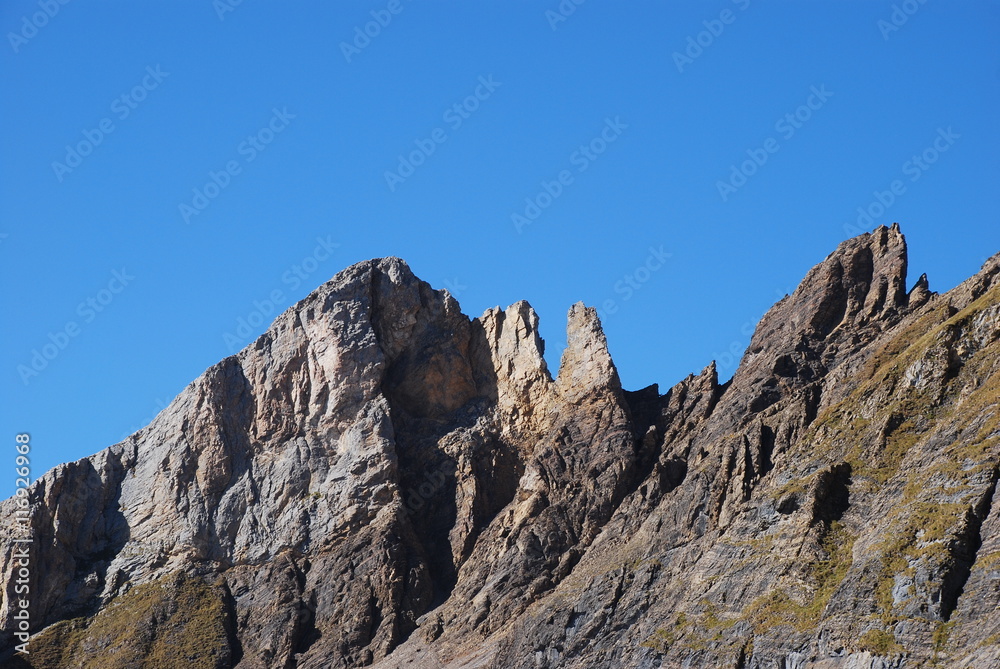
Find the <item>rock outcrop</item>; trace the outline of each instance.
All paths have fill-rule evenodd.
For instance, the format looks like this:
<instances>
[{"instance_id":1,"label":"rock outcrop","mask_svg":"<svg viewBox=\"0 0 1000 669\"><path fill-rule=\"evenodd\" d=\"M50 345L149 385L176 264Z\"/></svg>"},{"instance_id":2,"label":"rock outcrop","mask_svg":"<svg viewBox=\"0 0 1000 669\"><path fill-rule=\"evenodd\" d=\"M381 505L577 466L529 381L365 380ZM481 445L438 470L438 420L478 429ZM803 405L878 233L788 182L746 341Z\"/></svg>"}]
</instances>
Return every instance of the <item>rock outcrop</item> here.
<instances>
[{"instance_id":1,"label":"rock outcrop","mask_svg":"<svg viewBox=\"0 0 1000 669\"><path fill-rule=\"evenodd\" d=\"M931 293L926 275L907 291L906 241L896 225L846 241L764 316L733 379L720 385L714 363L661 394L657 387L623 391L595 311L578 303L569 310L566 346L556 379L548 371L536 313L525 301L469 319L450 295L417 279L401 259L371 260L346 269L279 317L259 340L204 372L146 428L94 456L55 468L31 486L30 654L14 654L16 550L10 543L0 555L2 662L21 667L457 668L632 667L835 668L1000 667L1000 253L973 277L945 295ZM16 500L5 501L0 513L13 519Z\"/></svg>"}]
</instances>

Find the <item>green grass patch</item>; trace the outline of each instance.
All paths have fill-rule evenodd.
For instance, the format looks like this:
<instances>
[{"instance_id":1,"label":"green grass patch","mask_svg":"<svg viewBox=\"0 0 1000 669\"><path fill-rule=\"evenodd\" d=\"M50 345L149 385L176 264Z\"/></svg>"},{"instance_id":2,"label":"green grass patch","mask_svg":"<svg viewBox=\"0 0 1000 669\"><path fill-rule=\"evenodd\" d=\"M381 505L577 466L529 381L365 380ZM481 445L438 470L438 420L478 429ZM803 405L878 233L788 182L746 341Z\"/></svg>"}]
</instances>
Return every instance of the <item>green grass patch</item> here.
<instances>
[{"instance_id":1,"label":"green grass patch","mask_svg":"<svg viewBox=\"0 0 1000 669\"><path fill-rule=\"evenodd\" d=\"M62 669L69 666L84 669L222 669L229 660L228 636L224 623L226 614L220 591L197 578L178 573L135 587L89 619L80 618L54 624L30 641L30 666L36 669Z\"/></svg>"},{"instance_id":2,"label":"green grass patch","mask_svg":"<svg viewBox=\"0 0 1000 669\"><path fill-rule=\"evenodd\" d=\"M896 642L894 635L889 632L877 629L872 629L864 633L859 639L858 644L859 649L874 654L872 655L886 656L903 653L904 649L900 644Z\"/></svg>"},{"instance_id":3,"label":"green grass patch","mask_svg":"<svg viewBox=\"0 0 1000 669\"><path fill-rule=\"evenodd\" d=\"M751 621L757 633L763 633L777 626L790 625L801 631L809 631L815 629L835 591L843 581L853 562L852 551L856 537L839 522L833 521L820 543L825 558L811 564L808 571L813 584L811 596L804 602L796 601L779 587L752 603L743 618Z\"/></svg>"}]
</instances>

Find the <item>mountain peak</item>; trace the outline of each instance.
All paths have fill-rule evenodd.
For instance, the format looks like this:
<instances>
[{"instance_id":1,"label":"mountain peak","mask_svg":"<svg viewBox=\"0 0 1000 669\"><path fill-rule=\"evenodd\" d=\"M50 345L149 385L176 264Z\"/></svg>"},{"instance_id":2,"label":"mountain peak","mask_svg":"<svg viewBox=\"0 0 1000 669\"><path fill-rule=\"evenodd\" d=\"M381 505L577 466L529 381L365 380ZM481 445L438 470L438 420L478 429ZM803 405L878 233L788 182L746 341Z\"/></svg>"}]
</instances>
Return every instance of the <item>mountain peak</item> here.
<instances>
[{"instance_id":1,"label":"mountain peak","mask_svg":"<svg viewBox=\"0 0 1000 669\"><path fill-rule=\"evenodd\" d=\"M598 390L609 389L616 392L621 389L618 373L609 353L607 341L595 308L585 306L581 301L570 307L567 318L567 344L562 356L557 381L560 392L572 397L579 397Z\"/></svg>"},{"instance_id":2,"label":"mountain peak","mask_svg":"<svg viewBox=\"0 0 1000 669\"><path fill-rule=\"evenodd\" d=\"M657 386L624 392L596 311L577 302L567 312L567 342L555 380L547 369L537 315L525 300L469 319L452 296L423 282L398 257L367 260L345 269L280 315L259 339L198 377L147 427L101 453L47 472L30 487L32 651L21 667L89 666L99 661L166 666L261 667L554 669L558 667L762 666L995 666L1000 660L1000 589L994 564L1000 552L998 392L1000 385L1000 253L972 278L942 296L931 293L925 275L906 293L906 241L895 223L843 242L763 317L733 379L720 386L714 361L660 395ZM10 541L1 556L0 662L9 661L16 635L11 611L21 559ZM9 499L0 511L13 519L20 500Z\"/></svg>"}]
</instances>

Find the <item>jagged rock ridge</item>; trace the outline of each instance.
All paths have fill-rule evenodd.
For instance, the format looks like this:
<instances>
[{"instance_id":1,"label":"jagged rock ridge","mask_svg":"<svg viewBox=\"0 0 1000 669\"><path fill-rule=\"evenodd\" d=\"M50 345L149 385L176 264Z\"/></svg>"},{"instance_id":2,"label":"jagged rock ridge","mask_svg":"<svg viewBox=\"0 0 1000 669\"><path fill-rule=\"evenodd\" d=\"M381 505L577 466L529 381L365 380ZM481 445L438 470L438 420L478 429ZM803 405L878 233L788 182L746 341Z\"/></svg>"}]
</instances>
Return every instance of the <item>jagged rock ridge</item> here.
<instances>
[{"instance_id":1,"label":"jagged rock ridge","mask_svg":"<svg viewBox=\"0 0 1000 669\"><path fill-rule=\"evenodd\" d=\"M525 301L469 320L452 297L418 280L400 259L372 260L346 269L284 314L250 347L207 370L146 428L95 456L55 468L33 485L32 653L7 662L32 667L514 667L986 667L1000 664L1000 495L1000 419L1000 254L987 261L980 273L943 296L931 292L925 275L906 291L906 242L895 224L844 242L761 320L734 379L720 386L714 364L667 390L623 391L595 311L576 304L569 312L566 349L556 379L547 371L535 313ZM4 647L12 647L13 551L2 558Z\"/></svg>"}]
</instances>

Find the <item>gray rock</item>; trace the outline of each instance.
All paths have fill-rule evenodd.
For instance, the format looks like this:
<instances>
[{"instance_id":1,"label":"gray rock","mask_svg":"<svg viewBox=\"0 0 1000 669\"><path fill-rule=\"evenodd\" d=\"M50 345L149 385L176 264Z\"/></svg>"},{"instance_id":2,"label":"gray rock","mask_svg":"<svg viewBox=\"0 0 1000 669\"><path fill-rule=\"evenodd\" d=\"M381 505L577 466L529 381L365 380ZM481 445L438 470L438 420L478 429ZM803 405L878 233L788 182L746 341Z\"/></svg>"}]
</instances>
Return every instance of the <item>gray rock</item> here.
<instances>
[{"instance_id":1,"label":"gray rock","mask_svg":"<svg viewBox=\"0 0 1000 669\"><path fill-rule=\"evenodd\" d=\"M432 290L396 258L368 261L346 269L279 317L259 340L196 378L149 426L94 456L55 468L31 486L33 654L19 666L81 666L88 661L155 662L188 648L178 666L448 668L637 667L813 667L881 669L988 666L1000 663L1000 492L1000 256L994 256L977 275L943 296L931 293L925 276L906 292L906 244L896 225L845 242L763 317L734 379L720 385L714 363L661 394L656 386L633 392L623 390L594 309L573 305L558 378L548 373L536 313L523 301L469 320L448 292ZM15 642L11 617L17 561L10 544L0 553L2 646L9 653ZM15 500L6 500L0 513L13 518Z\"/></svg>"}]
</instances>

